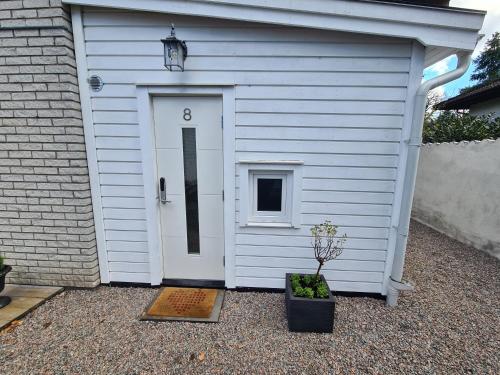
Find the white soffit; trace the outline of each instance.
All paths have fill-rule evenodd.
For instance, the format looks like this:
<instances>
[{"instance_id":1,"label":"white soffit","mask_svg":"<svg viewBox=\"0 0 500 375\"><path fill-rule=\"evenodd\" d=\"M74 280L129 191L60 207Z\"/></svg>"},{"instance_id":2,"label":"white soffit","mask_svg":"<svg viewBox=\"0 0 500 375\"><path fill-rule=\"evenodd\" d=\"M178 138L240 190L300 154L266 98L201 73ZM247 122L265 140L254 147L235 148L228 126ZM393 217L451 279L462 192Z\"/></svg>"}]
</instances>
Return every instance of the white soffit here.
<instances>
[{"instance_id":1,"label":"white soffit","mask_svg":"<svg viewBox=\"0 0 500 375\"><path fill-rule=\"evenodd\" d=\"M476 44L476 40L486 12L453 8L440 8L365 0L361 1L357 0L63 0L63 2L76 5L102 7L206 17L320 29L379 35L383 36L416 39L426 46L450 48L458 50L473 50Z\"/></svg>"},{"instance_id":2,"label":"white soffit","mask_svg":"<svg viewBox=\"0 0 500 375\"><path fill-rule=\"evenodd\" d=\"M460 51L459 49L453 48L431 47L427 47L425 52L425 56L424 67L428 67L441 60Z\"/></svg>"}]
</instances>

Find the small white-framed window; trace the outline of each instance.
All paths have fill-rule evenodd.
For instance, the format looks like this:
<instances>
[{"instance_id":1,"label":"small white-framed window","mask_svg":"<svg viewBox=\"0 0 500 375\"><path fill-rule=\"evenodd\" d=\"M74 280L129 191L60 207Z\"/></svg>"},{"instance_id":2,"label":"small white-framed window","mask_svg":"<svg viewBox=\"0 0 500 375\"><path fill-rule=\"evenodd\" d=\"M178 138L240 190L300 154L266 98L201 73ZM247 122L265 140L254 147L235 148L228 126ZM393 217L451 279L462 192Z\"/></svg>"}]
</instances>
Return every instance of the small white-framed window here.
<instances>
[{"instance_id":1,"label":"small white-framed window","mask_svg":"<svg viewBox=\"0 0 500 375\"><path fill-rule=\"evenodd\" d=\"M296 227L300 227L300 200L302 185L302 162L296 161L266 161L256 162L240 161L240 226Z\"/></svg>"},{"instance_id":2,"label":"small white-framed window","mask_svg":"<svg viewBox=\"0 0 500 375\"><path fill-rule=\"evenodd\" d=\"M293 194L292 187L293 172L287 171L280 172L278 171L257 171L249 170L250 204L251 210L249 220L251 222L291 223L292 199Z\"/></svg>"}]
</instances>

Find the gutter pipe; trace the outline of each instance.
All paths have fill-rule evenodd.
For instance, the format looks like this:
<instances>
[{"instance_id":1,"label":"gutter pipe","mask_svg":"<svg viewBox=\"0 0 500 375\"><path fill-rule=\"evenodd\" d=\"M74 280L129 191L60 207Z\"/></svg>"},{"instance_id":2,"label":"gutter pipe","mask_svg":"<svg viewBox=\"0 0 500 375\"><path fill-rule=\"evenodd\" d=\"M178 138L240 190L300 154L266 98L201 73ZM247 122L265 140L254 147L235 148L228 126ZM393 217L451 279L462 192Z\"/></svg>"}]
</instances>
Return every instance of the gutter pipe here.
<instances>
[{"instance_id":1,"label":"gutter pipe","mask_svg":"<svg viewBox=\"0 0 500 375\"><path fill-rule=\"evenodd\" d=\"M388 306L396 306L400 290L413 290L412 286L406 283L402 282L403 269L405 258L411 211L415 185L420 148L422 141L422 134L426 103L428 92L434 88L440 86L458 78L464 74L469 67L471 62L472 51L456 53L458 59L456 69L433 78L422 83L417 91L415 98L413 117L409 139L405 141L408 147L401 206L394 257L391 275L389 280L387 297L386 301Z\"/></svg>"}]
</instances>

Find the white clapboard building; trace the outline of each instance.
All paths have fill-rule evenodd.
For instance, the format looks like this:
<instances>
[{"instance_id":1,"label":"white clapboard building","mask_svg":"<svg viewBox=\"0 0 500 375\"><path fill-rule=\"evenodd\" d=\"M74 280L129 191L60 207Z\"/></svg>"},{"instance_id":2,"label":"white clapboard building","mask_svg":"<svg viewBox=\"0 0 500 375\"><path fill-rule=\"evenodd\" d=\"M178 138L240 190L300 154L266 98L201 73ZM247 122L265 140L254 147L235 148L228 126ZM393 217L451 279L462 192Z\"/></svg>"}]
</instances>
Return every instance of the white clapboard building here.
<instances>
[{"instance_id":1,"label":"white clapboard building","mask_svg":"<svg viewBox=\"0 0 500 375\"><path fill-rule=\"evenodd\" d=\"M310 244L310 226L330 219L348 237L343 254L324 268L324 275L335 291L374 293L396 297L398 290L406 287L401 282L426 92L431 88L460 76L469 64L485 12L452 8L384 1L318 0L65 0L71 9L86 144L91 183L101 281L158 284L165 282L196 285L220 284L227 287L284 288L285 272L311 272L317 267ZM459 56L457 69L422 84L422 69L453 54ZM173 23L177 40L184 41L188 56L182 60L183 46L166 57L162 40L170 36ZM178 58L185 70L166 69L170 61Z\"/></svg>"}]
</instances>

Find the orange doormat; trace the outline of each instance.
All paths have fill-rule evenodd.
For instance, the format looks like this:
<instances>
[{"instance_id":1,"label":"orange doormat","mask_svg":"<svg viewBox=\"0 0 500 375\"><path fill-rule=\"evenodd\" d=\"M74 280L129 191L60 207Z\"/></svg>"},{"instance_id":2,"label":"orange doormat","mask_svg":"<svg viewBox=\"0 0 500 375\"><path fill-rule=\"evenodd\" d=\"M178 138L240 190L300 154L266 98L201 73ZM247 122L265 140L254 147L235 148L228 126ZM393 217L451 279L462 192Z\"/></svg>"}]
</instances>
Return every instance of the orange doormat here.
<instances>
[{"instance_id":1,"label":"orange doormat","mask_svg":"<svg viewBox=\"0 0 500 375\"><path fill-rule=\"evenodd\" d=\"M214 322L218 321L224 294L224 290L192 288L166 287L161 289L159 294L146 310L144 314L141 316L141 320L176 320L193 321Z\"/></svg>"}]
</instances>

